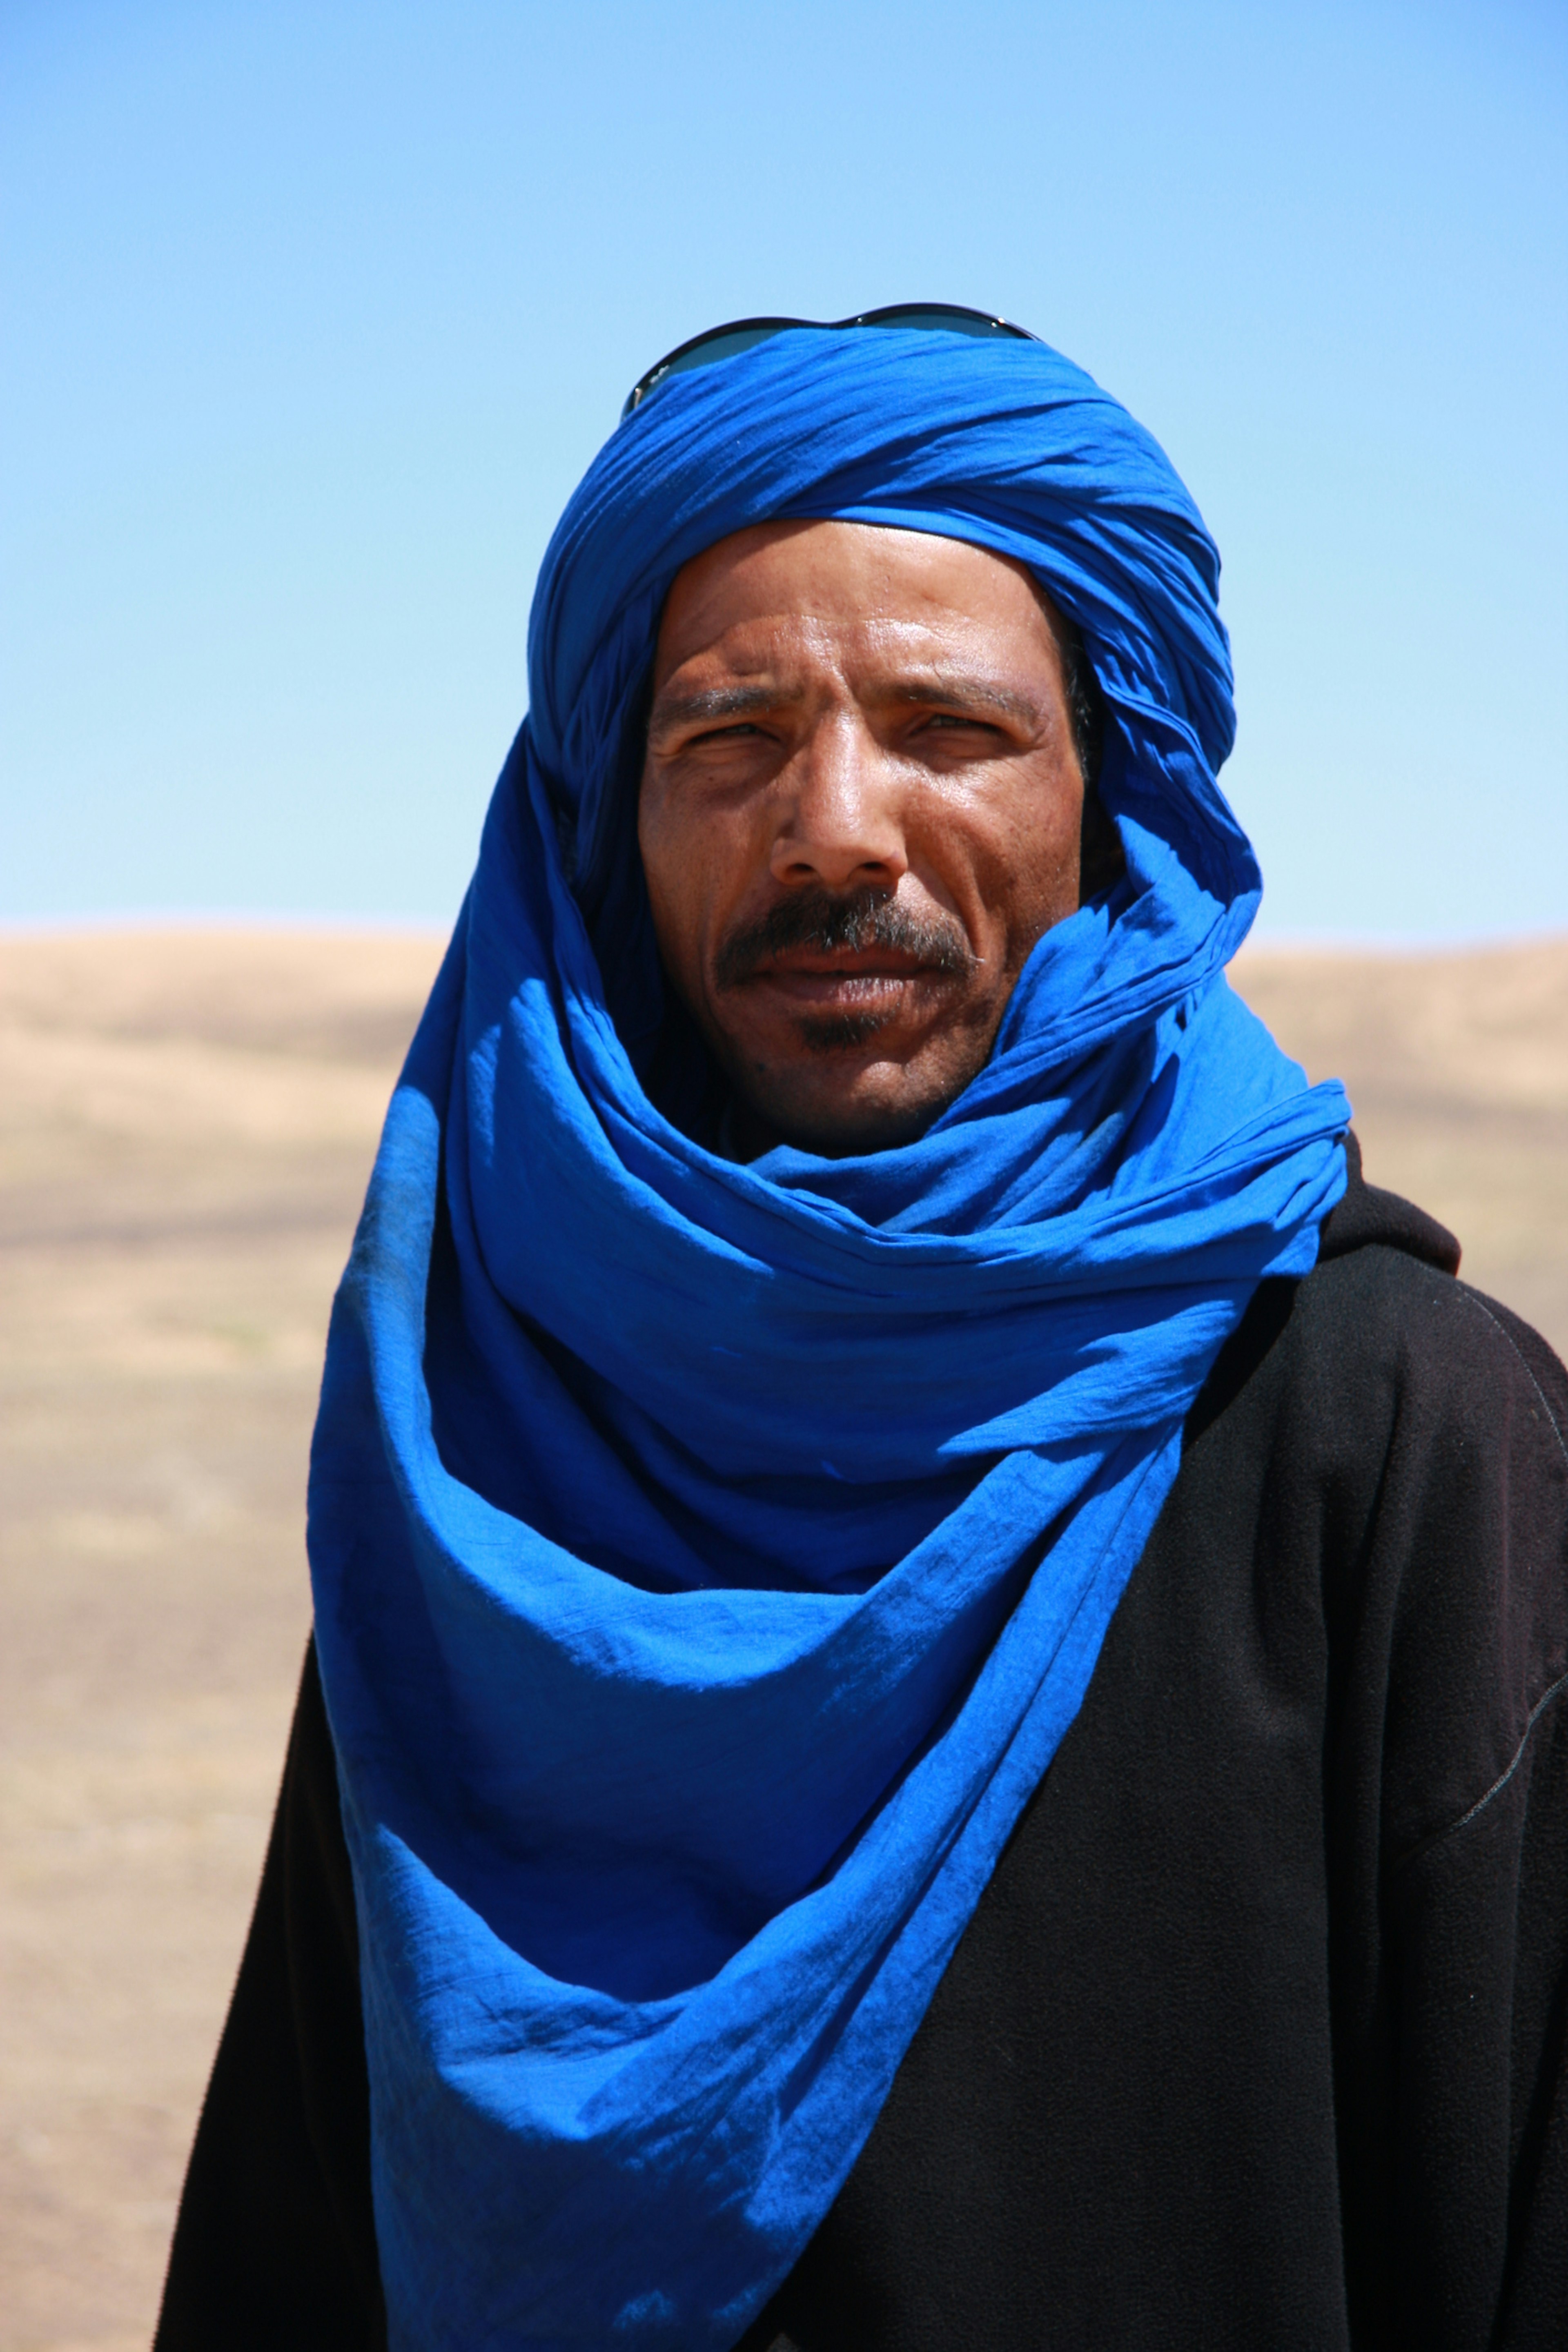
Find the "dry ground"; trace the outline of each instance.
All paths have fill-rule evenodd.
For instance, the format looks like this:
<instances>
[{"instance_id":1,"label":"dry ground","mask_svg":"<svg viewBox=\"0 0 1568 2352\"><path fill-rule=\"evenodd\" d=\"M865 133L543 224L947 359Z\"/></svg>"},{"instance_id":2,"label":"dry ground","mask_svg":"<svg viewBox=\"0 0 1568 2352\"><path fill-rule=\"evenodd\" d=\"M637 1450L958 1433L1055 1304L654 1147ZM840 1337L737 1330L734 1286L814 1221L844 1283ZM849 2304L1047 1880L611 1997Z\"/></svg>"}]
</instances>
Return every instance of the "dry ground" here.
<instances>
[{"instance_id":1,"label":"dry ground","mask_svg":"<svg viewBox=\"0 0 1568 2352\"><path fill-rule=\"evenodd\" d=\"M128 2352L147 2343L184 2156L247 1921L308 1614L300 1530L305 1459L324 1324L395 1067L437 958L432 940L191 934L0 940L0 2352ZM1238 969L1243 990L1316 1075L1336 1070L1349 1080L1372 1178L1415 1194L1466 1240L1467 1273L1568 1344L1568 940L1483 955L1403 960L1257 953Z\"/></svg>"}]
</instances>

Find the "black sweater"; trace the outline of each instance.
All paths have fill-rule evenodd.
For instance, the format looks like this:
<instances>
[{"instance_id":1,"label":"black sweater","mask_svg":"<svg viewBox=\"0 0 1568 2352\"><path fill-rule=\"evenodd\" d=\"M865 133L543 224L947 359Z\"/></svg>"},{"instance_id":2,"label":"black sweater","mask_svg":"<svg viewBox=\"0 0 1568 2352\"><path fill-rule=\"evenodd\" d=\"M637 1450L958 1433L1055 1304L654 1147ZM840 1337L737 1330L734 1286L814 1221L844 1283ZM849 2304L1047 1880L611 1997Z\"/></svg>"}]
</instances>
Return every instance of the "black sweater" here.
<instances>
[{"instance_id":1,"label":"black sweater","mask_svg":"<svg viewBox=\"0 0 1568 2352\"><path fill-rule=\"evenodd\" d=\"M1428 1218L1360 1181L1353 1179L1306 1281L1265 1283L1189 1416L1181 1473L1111 1626L1083 1707L1011 1839L843 2190L742 2352L1177 2352L1568 2347L1568 1374L1529 1327L1452 1278L1456 1247ZM308 1657L258 1905L191 2159L155 2352L368 2352L385 2344L369 2185L369 2130L353 1899L321 1686Z\"/></svg>"}]
</instances>

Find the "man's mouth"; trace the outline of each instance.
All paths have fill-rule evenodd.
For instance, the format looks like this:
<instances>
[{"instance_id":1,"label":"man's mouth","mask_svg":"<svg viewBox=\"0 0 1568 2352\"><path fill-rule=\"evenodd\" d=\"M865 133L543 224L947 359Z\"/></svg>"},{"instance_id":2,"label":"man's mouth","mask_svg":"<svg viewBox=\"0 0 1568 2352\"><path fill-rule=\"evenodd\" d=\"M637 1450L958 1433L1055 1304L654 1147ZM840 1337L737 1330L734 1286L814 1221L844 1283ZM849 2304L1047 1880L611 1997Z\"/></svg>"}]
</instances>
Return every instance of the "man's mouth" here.
<instances>
[{"instance_id":1,"label":"man's mouth","mask_svg":"<svg viewBox=\"0 0 1568 2352\"><path fill-rule=\"evenodd\" d=\"M898 1012L910 985L968 977L976 961L957 919L937 909L914 913L888 893L861 892L845 898L815 890L781 901L764 919L729 936L716 959L715 979L721 992L760 983L805 1013L818 1012L861 1016L879 1023Z\"/></svg>"},{"instance_id":2,"label":"man's mouth","mask_svg":"<svg viewBox=\"0 0 1568 2352\"><path fill-rule=\"evenodd\" d=\"M765 961L752 974L753 984L760 983L801 1007L863 1011L892 1010L909 983L942 975L920 957L877 949L828 954L808 950L788 950Z\"/></svg>"}]
</instances>

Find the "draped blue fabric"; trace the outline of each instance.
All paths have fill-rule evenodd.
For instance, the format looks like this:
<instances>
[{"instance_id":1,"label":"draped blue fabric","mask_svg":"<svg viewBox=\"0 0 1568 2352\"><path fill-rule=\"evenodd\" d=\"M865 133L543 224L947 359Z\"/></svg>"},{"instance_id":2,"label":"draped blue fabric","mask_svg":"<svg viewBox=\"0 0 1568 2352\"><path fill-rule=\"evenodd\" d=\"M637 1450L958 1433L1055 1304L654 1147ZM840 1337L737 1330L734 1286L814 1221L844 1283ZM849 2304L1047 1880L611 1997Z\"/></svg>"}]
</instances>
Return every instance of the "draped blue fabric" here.
<instances>
[{"instance_id":1,"label":"draped blue fabric","mask_svg":"<svg viewBox=\"0 0 1568 2352\"><path fill-rule=\"evenodd\" d=\"M530 631L530 714L495 793L469 898L394 1099L332 1326L313 1457L310 1531L320 1651L358 1899L380 2253L395 2348L731 2347L799 2253L846 2177L1008 1833L1075 1717L1112 1613L1177 1471L1183 1417L1262 1276L1306 1271L1343 1179L1343 1095L1307 1085L1222 977L1258 903L1256 864L1214 780L1232 740L1230 678L1212 543L1160 448L1092 382L1045 346L886 331L795 333L668 384L611 436L568 507L545 559ZM1126 879L1038 942L984 1072L916 1144L839 1161L782 1147L747 1167L717 1156L653 1103L643 1080L666 1012L635 859L637 719L663 596L683 561L747 522L827 515L946 533L1024 560L1081 629L1110 713L1100 791L1126 849Z\"/></svg>"}]
</instances>

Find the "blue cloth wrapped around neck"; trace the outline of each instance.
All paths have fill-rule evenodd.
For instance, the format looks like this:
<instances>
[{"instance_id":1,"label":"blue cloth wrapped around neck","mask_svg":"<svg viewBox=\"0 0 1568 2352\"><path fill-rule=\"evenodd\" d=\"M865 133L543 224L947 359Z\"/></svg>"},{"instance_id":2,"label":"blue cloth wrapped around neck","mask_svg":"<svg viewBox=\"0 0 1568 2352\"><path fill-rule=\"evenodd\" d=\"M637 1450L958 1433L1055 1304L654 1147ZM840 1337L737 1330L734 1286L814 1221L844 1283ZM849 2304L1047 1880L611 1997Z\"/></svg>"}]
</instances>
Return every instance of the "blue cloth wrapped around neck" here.
<instances>
[{"instance_id":1,"label":"blue cloth wrapped around neck","mask_svg":"<svg viewBox=\"0 0 1568 2352\"><path fill-rule=\"evenodd\" d=\"M310 1537L320 1654L357 1889L378 2240L394 2352L595 2347L710 2352L732 2345L799 2254L850 2168L1000 1850L1079 1708L1109 1622L1178 1468L1183 1418L1262 1276L1306 1272L1343 1178L1344 1097L1308 1084L1224 981L1260 890L1252 852L1215 783L1234 726L1214 547L1163 453L1110 397L1047 346L880 330L794 333L669 383L614 434L572 500L545 558L530 630L530 713L497 788L465 910L395 1097L331 1328L312 1463ZM1037 943L985 1070L917 1143L847 1160L780 1148L747 1167L717 1156L650 1101L643 1078L667 1013L635 853L638 722L663 597L685 560L754 520L815 515L944 532L1026 562L1082 633L1109 709L1100 793L1124 844L1126 878Z\"/></svg>"}]
</instances>

